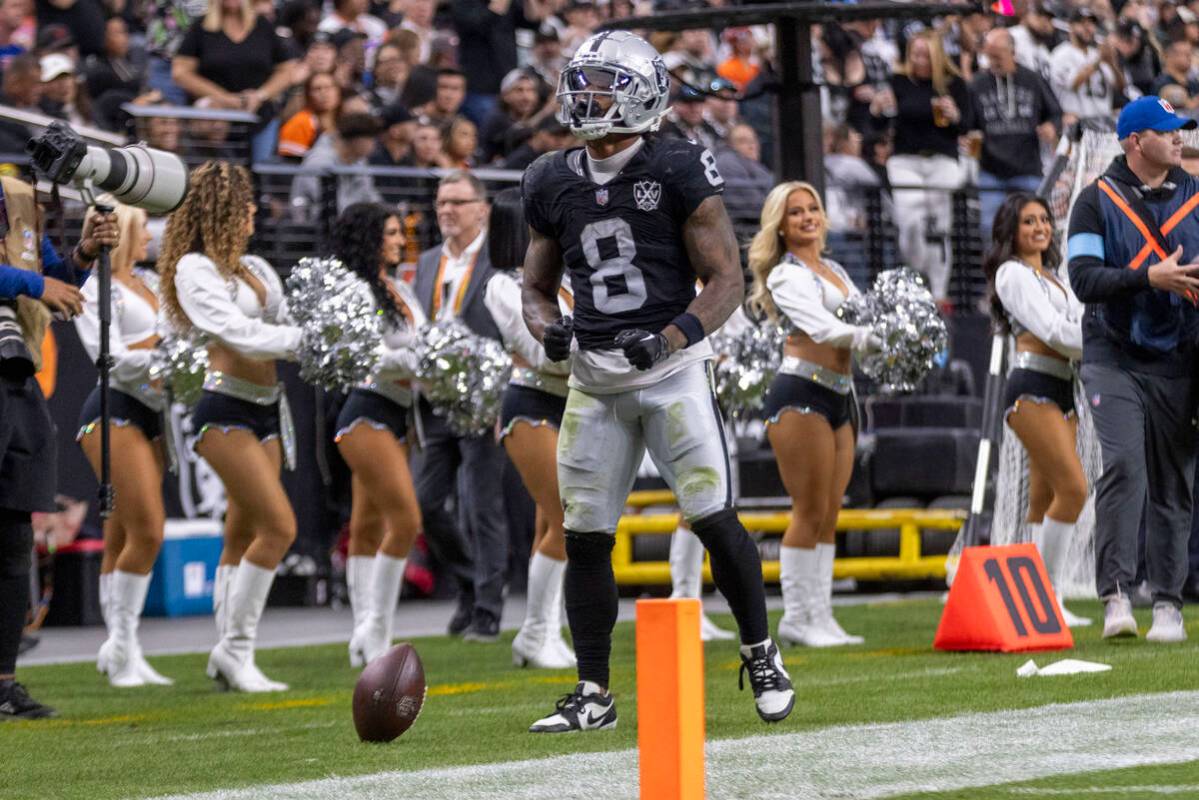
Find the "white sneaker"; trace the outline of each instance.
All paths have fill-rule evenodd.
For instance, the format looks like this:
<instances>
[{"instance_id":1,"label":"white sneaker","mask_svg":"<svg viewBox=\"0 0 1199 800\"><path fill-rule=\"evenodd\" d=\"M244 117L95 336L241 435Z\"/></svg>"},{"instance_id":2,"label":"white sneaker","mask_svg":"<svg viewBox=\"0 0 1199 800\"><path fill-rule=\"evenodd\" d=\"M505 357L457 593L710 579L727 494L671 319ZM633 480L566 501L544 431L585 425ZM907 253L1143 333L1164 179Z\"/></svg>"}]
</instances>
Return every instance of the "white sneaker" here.
<instances>
[{"instance_id":1,"label":"white sneaker","mask_svg":"<svg viewBox=\"0 0 1199 800\"><path fill-rule=\"evenodd\" d=\"M1132 604L1128 597L1121 593L1105 599L1104 625L1102 638L1134 637L1138 635L1137 624L1132 612Z\"/></svg>"},{"instance_id":2,"label":"white sneaker","mask_svg":"<svg viewBox=\"0 0 1199 800\"><path fill-rule=\"evenodd\" d=\"M744 690L744 677L748 673L757 711L762 720L769 723L781 721L791 713L795 700L795 694L778 648L768 639L765 643L754 646L741 645L740 652L742 663L739 675L739 689Z\"/></svg>"},{"instance_id":3,"label":"white sneaker","mask_svg":"<svg viewBox=\"0 0 1199 800\"><path fill-rule=\"evenodd\" d=\"M1168 602L1156 602L1153 607L1153 624L1147 635L1147 640L1159 643L1176 643L1185 641L1187 636L1181 612L1179 608Z\"/></svg>"},{"instance_id":4,"label":"white sneaker","mask_svg":"<svg viewBox=\"0 0 1199 800\"><path fill-rule=\"evenodd\" d=\"M1092 624L1092 619L1078 616L1069 611L1059 597L1059 610L1066 625L1071 628L1088 626Z\"/></svg>"},{"instance_id":5,"label":"white sneaker","mask_svg":"<svg viewBox=\"0 0 1199 800\"><path fill-rule=\"evenodd\" d=\"M700 624L700 631L701 641L706 642L711 641L732 640L736 638L736 634L731 631L722 628L718 626L705 614L701 613Z\"/></svg>"},{"instance_id":6,"label":"white sneaker","mask_svg":"<svg viewBox=\"0 0 1199 800\"><path fill-rule=\"evenodd\" d=\"M580 681L573 692L561 698L557 703L555 712L535 722L528 730L532 733L567 733L579 731L615 729L617 724L617 717L613 695L603 692L596 683Z\"/></svg>"}]
</instances>

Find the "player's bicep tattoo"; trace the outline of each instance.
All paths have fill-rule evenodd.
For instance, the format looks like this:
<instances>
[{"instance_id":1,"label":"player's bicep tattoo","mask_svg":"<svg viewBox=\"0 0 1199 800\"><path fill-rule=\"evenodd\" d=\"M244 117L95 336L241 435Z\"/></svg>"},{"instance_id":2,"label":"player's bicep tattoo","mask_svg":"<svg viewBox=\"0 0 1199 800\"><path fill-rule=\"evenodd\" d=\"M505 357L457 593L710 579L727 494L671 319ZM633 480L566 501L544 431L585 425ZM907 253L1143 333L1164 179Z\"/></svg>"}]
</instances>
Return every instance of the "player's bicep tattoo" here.
<instances>
[{"instance_id":1,"label":"player's bicep tattoo","mask_svg":"<svg viewBox=\"0 0 1199 800\"><path fill-rule=\"evenodd\" d=\"M530 228L530 242L524 262L522 285L522 309L524 320L530 332L538 341L542 339L544 328L557 320L560 314L557 297L563 271L561 250L557 241Z\"/></svg>"},{"instance_id":2,"label":"player's bicep tattoo","mask_svg":"<svg viewBox=\"0 0 1199 800\"><path fill-rule=\"evenodd\" d=\"M697 276L704 284L704 288L687 309L700 319L706 332L711 333L722 325L743 300L744 288L736 237L721 196L715 195L705 199L688 218L683 228L684 240L690 261Z\"/></svg>"}]
</instances>

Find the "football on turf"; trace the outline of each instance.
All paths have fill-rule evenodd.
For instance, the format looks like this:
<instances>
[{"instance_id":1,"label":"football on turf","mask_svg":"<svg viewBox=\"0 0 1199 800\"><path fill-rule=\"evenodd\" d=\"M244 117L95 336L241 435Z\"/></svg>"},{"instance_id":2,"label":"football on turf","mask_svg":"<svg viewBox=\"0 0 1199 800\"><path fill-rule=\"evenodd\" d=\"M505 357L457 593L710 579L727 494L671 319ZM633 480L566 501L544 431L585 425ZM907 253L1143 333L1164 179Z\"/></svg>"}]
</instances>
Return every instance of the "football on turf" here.
<instances>
[{"instance_id":1,"label":"football on turf","mask_svg":"<svg viewBox=\"0 0 1199 800\"><path fill-rule=\"evenodd\" d=\"M415 649L409 643L401 643L370 662L363 671L355 687L352 704L354 723L360 740L370 742L390 742L408 730L415 722L422 708L427 689L422 663Z\"/></svg>"}]
</instances>

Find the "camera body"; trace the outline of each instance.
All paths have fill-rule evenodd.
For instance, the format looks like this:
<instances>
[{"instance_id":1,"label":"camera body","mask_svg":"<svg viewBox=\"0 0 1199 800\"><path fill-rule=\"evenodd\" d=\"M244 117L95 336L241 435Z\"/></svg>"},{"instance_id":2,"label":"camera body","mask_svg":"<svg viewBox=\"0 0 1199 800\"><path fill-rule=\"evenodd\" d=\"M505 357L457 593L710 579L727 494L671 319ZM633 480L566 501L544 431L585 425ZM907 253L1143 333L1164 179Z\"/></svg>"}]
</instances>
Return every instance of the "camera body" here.
<instances>
[{"instance_id":1,"label":"camera body","mask_svg":"<svg viewBox=\"0 0 1199 800\"><path fill-rule=\"evenodd\" d=\"M111 193L115 199L125 204L141 208L152 214L162 214L174 211L182 202L188 190L187 167L175 154L138 144L112 149L90 145L64 122L55 121L40 135L25 145L36 169L54 183L80 185Z\"/></svg>"}]
</instances>

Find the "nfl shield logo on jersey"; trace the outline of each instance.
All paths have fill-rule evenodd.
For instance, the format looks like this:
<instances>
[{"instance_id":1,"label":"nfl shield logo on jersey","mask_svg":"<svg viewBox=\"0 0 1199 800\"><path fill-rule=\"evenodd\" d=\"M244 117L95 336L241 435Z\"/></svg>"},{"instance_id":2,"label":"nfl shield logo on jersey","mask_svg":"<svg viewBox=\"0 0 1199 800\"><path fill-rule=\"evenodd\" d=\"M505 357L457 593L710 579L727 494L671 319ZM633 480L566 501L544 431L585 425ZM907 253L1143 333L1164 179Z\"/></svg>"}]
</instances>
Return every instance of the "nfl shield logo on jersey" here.
<instances>
[{"instance_id":1,"label":"nfl shield logo on jersey","mask_svg":"<svg viewBox=\"0 0 1199 800\"><path fill-rule=\"evenodd\" d=\"M661 193L661 186L658 182L650 180L635 182L633 189L634 199L639 210L646 211L652 211L657 209L659 204Z\"/></svg>"},{"instance_id":2,"label":"nfl shield logo on jersey","mask_svg":"<svg viewBox=\"0 0 1199 800\"><path fill-rule=\"evenodd\" d=\"M598 205L603 206L607 205L609 198L608 188L598 188L595 193L595 198Z\"/></svg>"}]
</instances>

